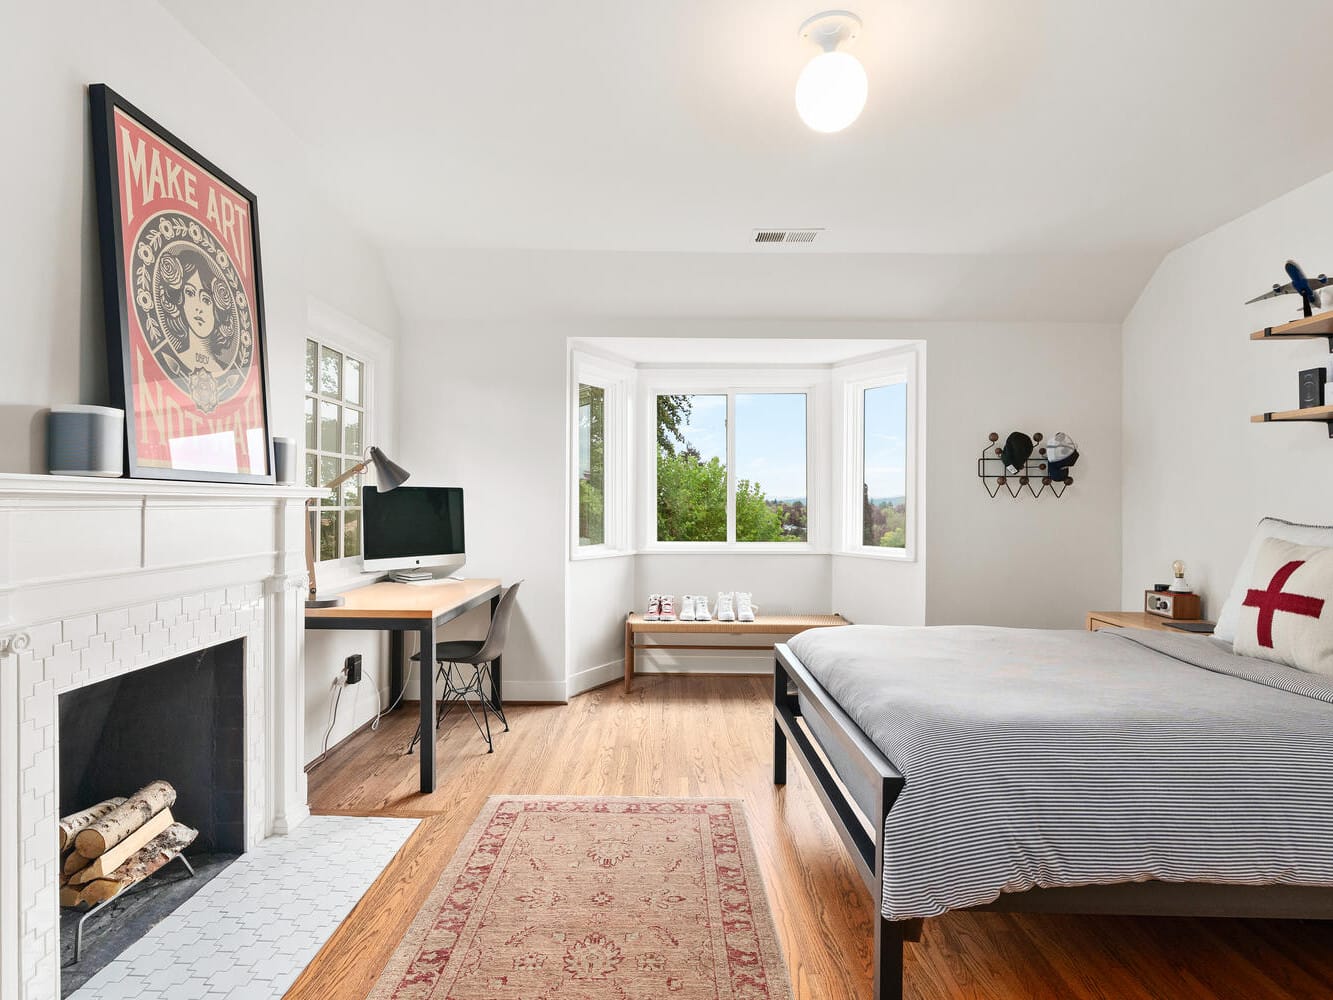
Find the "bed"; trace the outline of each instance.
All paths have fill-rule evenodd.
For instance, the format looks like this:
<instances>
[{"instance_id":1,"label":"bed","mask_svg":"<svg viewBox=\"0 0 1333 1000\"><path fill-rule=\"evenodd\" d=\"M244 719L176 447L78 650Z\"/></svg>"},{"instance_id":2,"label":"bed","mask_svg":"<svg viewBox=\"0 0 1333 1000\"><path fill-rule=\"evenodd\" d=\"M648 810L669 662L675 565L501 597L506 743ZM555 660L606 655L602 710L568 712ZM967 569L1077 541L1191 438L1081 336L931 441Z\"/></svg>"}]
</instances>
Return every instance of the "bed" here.
<instances>
[{"instance_id":1,"label":"bed","mask_svg":"<svg viewBox=\"0 0 1333 1000\"><path fill-rule=\"evenodd\" d=\"M964 627L909 628L850 626L807 633L776 647L774 782L785 785L788 751L803 765L879 908L875 932L875 1000L902 997L903 943L915 938L923 918L962 908L1075 913L1333 918L1333 697L1333 679L1233 653L1229 645L1206 637L1122 629L1085 632Z\"/></svg>"}]
</instances>

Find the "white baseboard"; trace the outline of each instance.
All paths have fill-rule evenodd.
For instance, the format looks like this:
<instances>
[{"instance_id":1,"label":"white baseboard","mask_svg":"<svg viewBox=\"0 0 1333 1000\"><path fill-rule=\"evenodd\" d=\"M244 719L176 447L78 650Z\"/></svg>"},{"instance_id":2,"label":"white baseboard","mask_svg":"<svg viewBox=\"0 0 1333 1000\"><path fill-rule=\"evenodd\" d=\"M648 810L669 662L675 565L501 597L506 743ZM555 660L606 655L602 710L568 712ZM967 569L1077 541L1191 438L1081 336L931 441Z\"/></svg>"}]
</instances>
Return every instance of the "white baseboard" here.
<instances>
[{"instance_id":1,"label":"white baseboard","mask_svg":"<svg viewBox=\"0 0 1333 1000\"><path fill-rule=\"evenodd\" d=\"M562 682L512 680L506 677L503 682L503 694L505 702L531 702L557 704L567 703L566 683Z\"/></svg>"},{"instance_id":2,"label":"white baseboard","mask_svg":"<svg viewBox=\"0 0 1333 1000\"><path fill-rule=\"evenodd\" d=\"M592 689L617 680L623 678L624 663L623 659L617 659L600 665L587 668L569 676L567 685L569 698Z\"/></svg>"},{"instance_id":3,"label":"white baseboard","mask_svg":"<svg viewBox=\"0 0 1333 1000\"><path fill-rule=\"evenodd\" d=\"M528 681L505 676L503 680L503 695L506 703L513 702L565 703L567 699L565 682ZM411 664L404 686L403 702L418 703L419 682L415 668L417 664Z\"/></svg>"}]
</instances>

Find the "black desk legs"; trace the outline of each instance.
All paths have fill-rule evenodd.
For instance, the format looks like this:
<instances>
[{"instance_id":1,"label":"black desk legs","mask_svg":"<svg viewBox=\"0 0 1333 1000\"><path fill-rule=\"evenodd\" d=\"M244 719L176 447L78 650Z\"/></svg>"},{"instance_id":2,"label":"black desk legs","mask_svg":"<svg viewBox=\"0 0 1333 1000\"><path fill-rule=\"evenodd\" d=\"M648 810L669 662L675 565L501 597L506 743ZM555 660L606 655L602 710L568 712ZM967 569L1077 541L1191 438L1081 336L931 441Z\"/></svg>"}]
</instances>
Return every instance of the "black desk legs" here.
<instances>
[{"instance_id":1,"label":"black desk legs","mask_svg":"<svg viewBox=\"0 0 1333 1000\"><path fill-rule=\"evenodd\" d=\"M503 720L502 675L502 656L497 655L491 664L491 700L492 708ZM498 595L490 599L490 614L493 622L501 597Z\"/></svg>"},{"instance_id":2,"label":"black desk legs","mask_svg":"<svg viewBox=\"0 0 1333 1000\"><path fill-rule=\"evenodd\" d=\"M421 751L420 756L420 789L423 794L433 793L436 788L436 737L434 687L433 681L434 673L435 630L434 622L428 620L420 629L420 651L419 674Z\"/></svg>"},{"instance_id":3,"label":"black desk legs","mask_svg":"<svg viewBox=\"0 0 1333 1000\"><path fill-rule=\"evenodd\" d=\"M388 701L389 706L395 706L398 702L403 693L405 682L406 660L404 634L401 630L392 630L389 634L390 639L389 652L390 671Z\"/></svg>"}]
</instances>

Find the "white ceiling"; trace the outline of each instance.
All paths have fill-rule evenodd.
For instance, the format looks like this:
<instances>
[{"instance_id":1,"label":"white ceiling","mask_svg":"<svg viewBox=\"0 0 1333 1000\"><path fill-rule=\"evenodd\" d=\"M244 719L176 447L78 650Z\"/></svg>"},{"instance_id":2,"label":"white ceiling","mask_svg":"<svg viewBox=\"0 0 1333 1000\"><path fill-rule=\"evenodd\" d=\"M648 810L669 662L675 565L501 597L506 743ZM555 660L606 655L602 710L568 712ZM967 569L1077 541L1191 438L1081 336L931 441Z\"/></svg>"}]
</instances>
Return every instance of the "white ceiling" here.
<instances>
[{"instance_id":1,"label":"white ceiling","mask_svg":"<svg viewBox=\"0 0 1333 1000\"><path fill-rule=\"evenodd\" d=\"M939 282L980 258L996 258L990 272L1002 283L1038 258L1067 258L1060 280L1134 286L1128 291L1087 293L1118 320L1163 253L1333 168L1333 131L1319 107L1333 85L1333 61L1301 49L1328 27L1328 0L877 0L853 5L865 24L854 51L866 66L871 88L865 114L847 131L830 137L809 132L795 116L791 88L811 50L795 30L821 4L807 0L490 0L481 4L434 0L230 0L223 18L212 0L160 0L308 142L315 179L358 226L385 250L458 248L754 254L767 256L890 255L869 265L887 269L913 258ZM754 247L752 228L825 227L812 247ZM1130 281L1103 269L1109 259L1128 269Z\"/></svg>"}]
</instances>

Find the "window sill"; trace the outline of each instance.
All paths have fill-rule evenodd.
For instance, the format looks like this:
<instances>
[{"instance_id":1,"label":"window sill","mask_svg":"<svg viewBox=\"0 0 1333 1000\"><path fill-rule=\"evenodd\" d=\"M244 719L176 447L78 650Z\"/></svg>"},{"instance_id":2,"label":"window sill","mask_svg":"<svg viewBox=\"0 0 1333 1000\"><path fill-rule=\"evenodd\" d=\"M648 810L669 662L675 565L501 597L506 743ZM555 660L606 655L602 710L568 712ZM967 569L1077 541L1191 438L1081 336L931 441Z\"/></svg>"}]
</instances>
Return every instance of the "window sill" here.
<instances>
[{"instance_id":1,"label":"window sill","mask_svg":"<svg viewBox=\"0 0 1333 1000\"><path fill-rule=\"evenodd\" d=\"M315 563L315 572L320 592L336 593L384 577L384 573L375 571L362 571L360 555Z\"/></svg>"},{"instance_id":2,"label":"window sill","mask_svg":"<svg viewBox=\"0 0 1333 1000\"><path fill-rule=\"evenodd\" d=\"M857 550L849 550L837 551L832 554L837 556L903 563L915 563L917 559L915 554L909 550L891 549L884 551L877 551L873 548L869 547Z\"/></svg>"},{"instance_id":3,"label":"window sill","mask_svg":"<svg viewBox=\"0 0 1333 1000\"><path fill-rule=\"evenodd\" d=\"M644 545L637 551L642 555L659 555L664 554L685 555L829 555L829 550L810 543L719 543L699 542L659 543Z\"/></svg>"},{"instance_id":4,"label":"window sill","mask_svg":"<svg viewBox=\"0 0 1333 1000\"><path fill-rule=\"evenodd\" d=\"M610 548L603 546L596 546L572 551L569 557L569 561L573 562L623 558L630 557L636 554L634 550Z\"/></svg>"}]
</instances>

